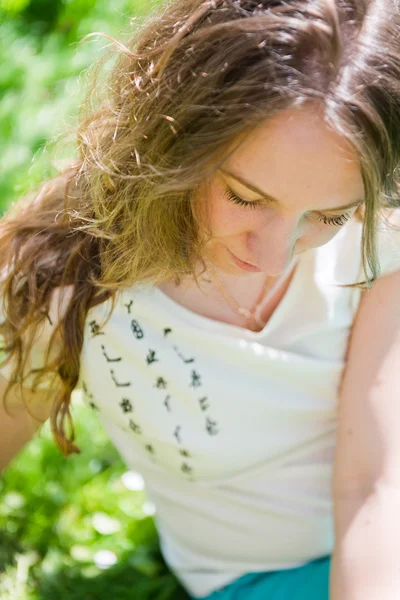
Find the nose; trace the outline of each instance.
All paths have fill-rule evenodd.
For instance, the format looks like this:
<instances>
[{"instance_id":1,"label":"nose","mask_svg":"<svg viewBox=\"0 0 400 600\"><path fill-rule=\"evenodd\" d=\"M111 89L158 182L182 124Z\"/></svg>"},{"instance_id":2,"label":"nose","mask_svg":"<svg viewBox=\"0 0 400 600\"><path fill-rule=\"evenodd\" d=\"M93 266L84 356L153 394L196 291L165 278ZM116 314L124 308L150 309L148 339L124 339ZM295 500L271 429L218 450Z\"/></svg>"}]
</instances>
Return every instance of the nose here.
<instances>
[{"instance_id":1,"label":"nose","mask_svg":"<svg viewBox=\"0 0 400 600\"><path fill-rule=\"evenodd\" d=\"M296 243L300 236L297 220L281 217L274 219L270 219L268 223L264 223L257 231L248 232L247 245L250 254L254 259L253 263L257 265L261 270L273 277L279 276L290 263L294 255Z\"/></svg>"}]
</instances>

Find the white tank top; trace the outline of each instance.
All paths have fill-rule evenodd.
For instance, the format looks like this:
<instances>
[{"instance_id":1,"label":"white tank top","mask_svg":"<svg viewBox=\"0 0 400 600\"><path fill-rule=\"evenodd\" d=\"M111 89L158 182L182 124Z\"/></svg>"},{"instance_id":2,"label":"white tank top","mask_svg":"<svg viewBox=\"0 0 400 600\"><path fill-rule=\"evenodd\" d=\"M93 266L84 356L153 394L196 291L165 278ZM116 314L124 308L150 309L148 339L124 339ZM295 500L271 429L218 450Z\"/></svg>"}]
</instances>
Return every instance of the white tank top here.
<instances>
[{"instance_id":1,"label":"white tank top","mask_svg":"<svg viewBox=\"0 0 400 600\"><path fill-rule=\"evenodd\" d=\"M79 383L86 401L92 406L127 466L143 475L148 495L156 507L155 519L165 561L192 596L203 596L248 572L293 568L334 551L334 531L331 481L337 422L337 395L350 330L360 298L360 291L334 285L362 281L361 256L361 224L350 220L329 243L299 255L298 265L285 295L262 331L254 332L193 313L167 296L157 287L140 284L119 293L117 304L106 326L100 327L110 312L111 300L91 309L87 317ZM382 275L400 268L400 233L382 231L379 238ZM40 361L41 341L37 341L36 365Z\"/></svg>"}]
</instances>

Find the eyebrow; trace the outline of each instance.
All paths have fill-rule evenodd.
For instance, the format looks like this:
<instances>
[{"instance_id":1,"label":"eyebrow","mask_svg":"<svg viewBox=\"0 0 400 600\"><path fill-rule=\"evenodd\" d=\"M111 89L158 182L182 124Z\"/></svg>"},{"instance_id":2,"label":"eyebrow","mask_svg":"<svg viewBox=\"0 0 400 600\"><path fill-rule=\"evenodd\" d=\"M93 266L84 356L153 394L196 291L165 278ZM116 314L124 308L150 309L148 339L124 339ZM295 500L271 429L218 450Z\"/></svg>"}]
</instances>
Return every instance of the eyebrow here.
<instances>
[{"instance_id":1,"label":"eyebrow","mask_svg":"<svg viewBox=\"0 0 400 600\"><path fill-rule=\"evenodd\" d=\"M256 193L260 195L264 198L271 200L274 202L279 204L279 201L269 194L264 192L248 182L242 177L238 175L235 175L227 170L221 167L218 168L228 176L236 180L243 185ZM363 199L350 204L338 207L323 209L323 212L334 212L349 209L361 205L366 201Z\"/></svg>"}]
</instances>

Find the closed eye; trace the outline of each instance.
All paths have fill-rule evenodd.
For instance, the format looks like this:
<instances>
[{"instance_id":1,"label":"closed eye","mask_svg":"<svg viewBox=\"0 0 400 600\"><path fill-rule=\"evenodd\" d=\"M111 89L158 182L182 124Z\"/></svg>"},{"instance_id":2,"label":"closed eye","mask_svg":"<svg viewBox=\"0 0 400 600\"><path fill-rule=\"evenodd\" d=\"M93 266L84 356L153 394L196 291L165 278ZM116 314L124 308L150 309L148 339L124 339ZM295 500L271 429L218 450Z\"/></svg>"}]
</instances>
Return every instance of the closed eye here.
<instances>
[{"instance_id":1,"label":"closed eye","mask_svg":"<svg viewBox=\"0 0 400 600\"><path fill-rule=\"evenodd\" d=\"M322 222L327 225L338 226L342 226L352 217L351 213L346 213L333 217L329 217L320 213L316 213L315 217L318 221ZM265 201L246 201L238 196L231 190L227 187L225 194L229 201L242 206L255 209L261 207L265 206Z\"/></svg>"},{"instance_id":2,"label":"closed eye","mask_svg":"<svg viewBox=\"0 0 400 600\"><path fill-rule=\"evenodd\" d=\"M256 208L261 206L265 206L265 202L257 201L251 201L251 202L243 200L228 188L227 187L226 194L227 198L231 201L239 205L251 208Z\"/></svg>"}]
</instances>

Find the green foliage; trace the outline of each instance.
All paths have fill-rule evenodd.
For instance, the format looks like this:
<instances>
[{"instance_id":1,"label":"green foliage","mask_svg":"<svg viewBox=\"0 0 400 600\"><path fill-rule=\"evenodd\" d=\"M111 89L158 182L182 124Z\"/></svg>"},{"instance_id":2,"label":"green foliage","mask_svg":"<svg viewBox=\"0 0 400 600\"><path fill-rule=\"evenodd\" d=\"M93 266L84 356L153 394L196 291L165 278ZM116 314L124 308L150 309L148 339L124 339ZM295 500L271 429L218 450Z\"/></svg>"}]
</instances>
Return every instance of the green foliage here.
<instances>
[{"instance_id":1,"label":"green foliage","mask_svg":"<svg viewBox=\"0 0 400 600\"><path fill-rule=\"evenodd\" d=\"M18 15L23 12L24 9L29 5L31 0L0 0L0 15L3 15L4 19L6 15L10 17Z\"/></svg>"},{"instance_id":2,"label":"green foliage","mask_svg":"<svg viewBox=\"0 0 400 600\"><path fill-rule=\"evenodd\" d=\"M112 4L105 0L72 0L64 5L50 34L42 35L41 23L37 21L28 26L22 15L14 19L1 17L0 7L0 62L2 66L0 73L0 138L2 142L2 151L0 157L0 214L10 204L26 193L30 188L56 173L63 161L76 156L76 146L74 137L62 137L64 133L72 131L86 90L84 77L88 68L109 43L104 37L93 37L80 44L86 34L94 32L101 32L122 40L134 33L134 28L159 1L148 2L135 0L113 0Z\"/></svg>"},{"instance_id":3,"label":"green foliage","mask_svg":"<svg viewBox=\"0 0 400 600\"><path fill-rule=\"evenodd\" d=\"M111 16L113 21L117 25L122 12L136 16L146 14L157 0L148 2L141 0L114 0L112 5L101 0L0 0L0 21L12 19L19 29L31 34L41 35L53 32L63 33L77 28L82 21Z\"/></svg>"},{"instance_id":4,"label":"green foliage","mask_svg":"<svg viewBox=\"0 0 400 600\"><path fill-rule=\"evenodd\" d=\"M31 36L18 37L13 27L9 23L1 25L0 46L0 61L7 66L0 75L0 136L4 144L0 160L2 176L0 183L1 208L6 206L28 190L30 186L53 174L56 170L56 166L51 164L44 151L47 142L54 141L68 123L67 114L75 116L77 112L79 92L76 77L85 65L90 55L84 57L78 53L73 54L67 61L59 35L50 35L41 43L42 48L39 52L39 42ZM75 147L63 148L64 156L74 156Z\"/></svg>"},{"instance_id":5,"label":"green foliage","mask_svg":"<svg viewBox=\"0 0 400 600\"><path fill-rule=\"evenodd\" d=\"M186 596L174 577L169 573L160 553L157 535L152 516L152 506L140 485L137 490L128 489L123 481L127 473L132 475L107 437L95 413L81 400L79 392L74 392L73 405L73 417L76 424L76 441L82 453L65 459L54 443L48 423L11 463L0 480L0 595L1 599L82 600L108 600L110 596L119 600L185 600Z\"/></svg>"},{"instance_id":6,"label":"green foliage","mask_svg":"<svg viewBox=\"0 0 400 600\"><path fill-rule=\"evenodd\" d=\"M126 473L132 475L107 437L96 416L74 391L73 415L76 426L76 441L83 453L65 459L53 441L48 423L14 460L0 479L0 599L5 600L134 600L186 600L186 595L166 566L161 556L150 504L143 489L132 490L126 487ZM0 213L32 187L57 172L63 161L76 155L75 139L62 137L63 132L73 129L84 92L83 75L109 42L103 38L91 38L83 44L78 44L86 34L96 31L121 39L132 34L132 20L145 15L158 1L112 0L0 0L0 137L2 144L0 159Z\"/></svg>"}]
</instances>

